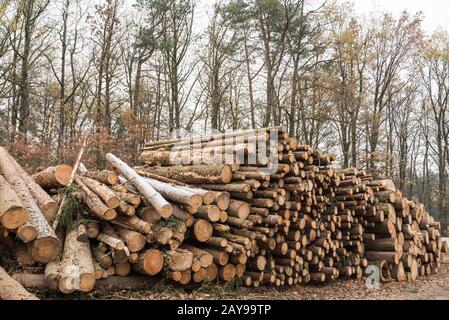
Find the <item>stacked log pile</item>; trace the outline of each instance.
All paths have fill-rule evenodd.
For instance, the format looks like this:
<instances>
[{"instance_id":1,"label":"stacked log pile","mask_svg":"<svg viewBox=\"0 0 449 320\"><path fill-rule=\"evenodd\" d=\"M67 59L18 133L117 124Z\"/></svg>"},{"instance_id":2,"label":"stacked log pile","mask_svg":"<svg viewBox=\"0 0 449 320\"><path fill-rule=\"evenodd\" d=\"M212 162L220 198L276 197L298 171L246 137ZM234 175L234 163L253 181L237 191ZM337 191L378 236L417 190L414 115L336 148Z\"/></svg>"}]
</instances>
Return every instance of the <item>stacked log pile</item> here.
<instances>
[{"instance_id":1,"label":"stacked log pile","mask_svg":"<svg viewBox=\"0 0 449 320\"><path fill-rule=\"evenodd\" d=\"M368 261L365 257L365 240L369 239L370 235L365 228L367 224L371 219L372 204L374 203L373 191L363 182L366 175L363 171L359 172L355 169L350 169L337 170L336 174L334 178L339 186L335 189L332 200L332 209L338 213L338 225L340 226L338 235L342 240L340 254L344 255L343 260L338 254L337 259L340 263L340 270L342 274L348 277L353 276L361 278L365 269L368 265Z\"/></svg>"},{"instance_id":2,"label":"stacked log pile","mask_svg":"<svg viewBox=\"0 0 449 320\"><path fill-rule=\"evenodd\" d=\"M374 180L372 176L353 168L339 170L341 181L348 186L343 190L344 196L338 196L334 199L355 217L354 222L358 224L357 228L364 229L363 242L366 260L371 264L377 265L381 272L382 281L387 281L391 278L398 281L414 281L419 276L429 275L438 269L442 252L447 252L446 244L441 241L440 226L425 210L423 204L418 204L403 197L402 192L396 188L392 180Z\"/></svg>"},{"instance_id":3,"label":"stacked log pile","mask_svg":"<svg viewBox=\"0 0 449 320\"><path fill-rule=\"evenodd\" d=\"M216 192L228 192L230 196L229 206L223 218L213 224L213 234L203 249L212 253L219 268L219 278L228 281L236 277L242 277L244 284L249 286L294 284L310 276L302 258L297 254L301 247L299 230L290 232L292 221L298 221L299 203L294 203L294 199L290 199L291 192L283 188L283 179L288 173L292 178L300 173L294 154L298 144L295 139L289 139L281 129L276 131L276 145L271 142L268 130L260 130L238 133L234 136L218 135L188 142L181 141L161 143L147 146L141 156L141 161L147 166L138 171L145 176L157 175L187 183L194 184L204 189ZM242 155L238 165L233 165L226 175L208 174L217 171L223 172L219 166L210 163L214 160L226 160L230 154L233 162L238 154ZM276 169L271 168L266 153L256 153L262 148L268 149L276 147L272 155L281 162ZM182 146L188 143L190 149L186 151L169 150L176 146ZM233 138L234 145L226 146L228 138ZM199 179L191 173L203 173ZM170 166L179 163L178 159L182 159L182 165ZM191 167L194 162L203 164ZM299 181L299 176L292 186ZM213 153L211 157L203 156ZM249 162L250 157L255 161Z\"/></svg>"},{"instance_id":4,"label":"stacked log pile","mask_svg":"<svg viewBox=\"0 0 449 320\"><path fill-rule=\"evenodd\" d=\"M120 277L132 279L132 274L163 277L183 285L215 281L227 282L239 278L245 286L282 286L330 281L339 277L362 277L368 264L378 265L382 271L382 279L415 280L418 276L431 274L438 268L441 254L447 250L439 232L440 227L422 206L404 198L391 181L375 180L363 170L349 169L337 170L331 166L336 157L289 138L281 127L207 136L200 138L149 143L144 149L140 159L144 166L132 168L111 153L106 156L112 170L94 171L81 165L76 175L70 166L57 166L29 176L4 149L0 147L0 203L1 239L17 256L17 261L24 265L45 264L44 285L64 293L92 291L98 281ZM27 275L20 275L20 279L26 284Z\"/></svg>"},{"instance_id":5,"label":"stacked log pile","mask_svg":"<svg viewBox=\"0 0 449 320\"><path fill-rule=\"evenodd\" d=\"M114 155L109 154L106 159L118 171L89 171L81 165L80 173L74 180L78 188L72 193L82 205L78 210L78 216L74 225L68 227L65 239L64 252L60 260L46 265L45 280L51 288L57 288L64 293L70 293L76 290L87 292L93 289L96 280L108 278L113 275L125 277L134 272L150 276L160 275L164 269L166 277L182 284L214 280L219 272L214 263L212 254L183 244L188 236L193 243L203 243L210 240L212 233L212 223L220 220L222 213L218 205L225 211L229 203L227 194L217 193L142 177Z\"/></svg>"},{"instance_id":6,"label":"stacked log pile","mask_svg":"<svg viewBox=\"0 0 449 320\"><path fill-rule=\"evenodd\" d=\"M366 184L373 189L376 203L372 211L376 213L376 217L366 227L372 235L372 239L366 239L367 257L370 261L377 261L384 269L386 274L390 274L393 279L400 281L414 281L420 276L429 275L438 269L442 252L446 252L446 242L443 246L440 233L440 223L434 221L422 204L418 204L405 198L401 191L397 189L391 181L377 181L370 179ZM388 272L385 267L388 263Z\"/></svg>"}]
</instances>

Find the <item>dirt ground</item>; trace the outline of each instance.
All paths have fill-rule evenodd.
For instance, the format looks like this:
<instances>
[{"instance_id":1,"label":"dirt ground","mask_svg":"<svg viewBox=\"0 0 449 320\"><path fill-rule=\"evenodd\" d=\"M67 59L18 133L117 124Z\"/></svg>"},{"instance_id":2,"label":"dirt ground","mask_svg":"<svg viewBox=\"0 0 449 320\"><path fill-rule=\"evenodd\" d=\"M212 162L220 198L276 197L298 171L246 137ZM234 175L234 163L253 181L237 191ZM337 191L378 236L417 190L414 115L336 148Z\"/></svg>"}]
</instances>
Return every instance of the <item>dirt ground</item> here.
<instances>
[{"instance_id":1,"label":"dirt ground","mask_svg":"<svg viewBox=\"0 0 449 320\"><path fill-rule=\"evenodd\" d=\"M442 264L438 274L427 277L420 277L415 283L403 283L393 282L382 284L380 290L371 290L367 289L363 280L339 280L321 285L315 285L299 286L286 289L262 288L253 289L237 287L233 284L228 286L206 285L188 292L176 287L162 283L149 291L124 291L112 292L98 291L87 294L77 294L69 296L57 296L49 292L33 292L42 299L106 299L129 300L166 300L171 299L190 300L219 299L242 300L346 300L449 300L449 264Z\"/></svg>"}]
</instances>

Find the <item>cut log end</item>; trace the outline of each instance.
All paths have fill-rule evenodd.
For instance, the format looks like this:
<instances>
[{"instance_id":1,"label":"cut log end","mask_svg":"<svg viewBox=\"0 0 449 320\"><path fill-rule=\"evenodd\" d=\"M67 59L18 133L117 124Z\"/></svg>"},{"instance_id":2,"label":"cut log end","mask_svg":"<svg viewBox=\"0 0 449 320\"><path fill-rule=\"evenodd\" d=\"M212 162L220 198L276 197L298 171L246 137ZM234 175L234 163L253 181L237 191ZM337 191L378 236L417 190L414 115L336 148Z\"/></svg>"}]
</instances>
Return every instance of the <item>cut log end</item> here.
<instances>
[{"instance_id":1,"label":"cut log end","mask_svg":"<svg viewBox=\"0 0 449 320\"><path fill-rule=\"evenodd\" d=\"M80 276L80 286L79 291L84 292L90 292L94 289L96 281L95 276L94 274L85 273Z\"/></svg>"},{"instance_id":2,"label":"cut log end","mask_svg":"<svg viewBox=\"0 0 449 320\"><path fill-rule=\"evenodd\" d=\"M217 205L220 209L224 211L228 209L230 202L230 194L226 192L220 192L218 196L217 197Z\"/></svg>"},{"instance_id":3,"label":"cut log end","mask_svg":"<svg viewBox=\"0 0 449 320\"><path fill-rule=\"evenodd\" d=\"M59 207L57 203L55 202L50 202L45 204L44 204L42 208L42 212L46 218L47 220L51 221L56 217Z\"/></svg>"},{"instance_id":4,"label":"cut log end","mask_svg":"<svg viewBox=\"0 0 449 320\"><path fill-rule=\"evenodd\" d=\"M73 169L71 169L73 168L69 165L62 164L64 165L60 165L55 168L54 177L57 183L62 186L67 186L70 181L71 174Z\"/></svg>"},{"instance_id":5,"label":"cut log end","mask_svg":"<svg viewBox=\"0 0 449 320\"><path fill-rule=\"evenodd\" d=\"M75 280L73 277L63 277L59 282L58 288L60 292L66 294L70 294L76 291L74 284Z\"/></svg>"},{"instance_id":6,"label":"cut log end","mask_svg":"<svg viewBox=\"0 0 449 320\"><path fill-rule=\"evenodd\" d=\"M38 239L33 242L32 249L31 253L34 260L38 262L45 263L51 262L57 258L61 252L61 244L57 238L49 237L45 237Z\"/></svg>"},{"instance_id":7,"label":"cut log end","mask_svg":"<svg viewBox=\"0 0 449 320\"><path fill-rule=\"evenodd\" d=\"M11 230L19 228L19 227L24 225L27 221L28 217L27 211L23 208L19 207L13 207L2 215L1 218L1 224L7 229Z\"/></svg>"},{"instance_id":8,"label":"cut log end","mask_svg":"<svg viewBox=\"0 0 449 320\"><path fill-rule=\"evenodd\" d=\"M142 260L138 262L142 271L151 276L153 276L157 274L162 270L163 266L164 260L163 256L159 250L153 249L145 253L145 254Z\"/></svg>"},{"instance_id":9,"label":"cut log end","mask_svg":"<svg viewBox=\"0 0 449 320\"><path fill-rule=\"evenodd\" d=\"M221 172L221 178L224 184L230 183L232 179L233 172L232 171L232 166L228 165L224 165Z\"/></svg>"},{"instance_id":10,"label":"cut log end","mask_svg":"<svg viewBox=\"0 0 449 320\"><path fill-rule=\"evenodd\" d=\"M235 266L231 264L228 264L223 267L219 268L218 275L220 279L227 282L231 281L236 275L236 270Z\"/></svg>"},{"instance_id":11,"label":"cut log end","mask_svg":"<svg viewBox=\"0 0 449 320\"><path fill-rule=\"evenodd\" d=\"M109 221L115 219L117 217L117 213L114 209L110 208L108 210L104 212L104 218Z\"/></svg>"},{"instance_id":12,"label":"cut log end","mask_svg":"<svg viewBox=\"0 0 449 320\"><path fill-rule=\"evenodd\" d=\"M201 205L203 202L203 197L200 195L192 195L190 198L190 206L195 207L195 208L201 206Z\"/></svg>"},{"instance_id":13,"label":"cut log end","mask_svg":"<svg viewBox=\"0 0 449 320\"><path fill-rule=\"evenodd\" d=\"M113 197L109 199L108 199L105 204L110 208L114 209L119 207L120 205L120 199L117 197Z\"/></svg>"},{"instance_id":14,"label":"cut log end","mask_svg":"<svg viewBox=\"0 0 449 320\"><path fill-rule=\"evenodd\" d=\"M212 204L214 200L214 196L213 192L209 191L205 192L202 196L202 202L206 205Z\"/></svg>"},{"instance_id":15,"label":"cut log end","mask_svg":"<svg viewBox=\"0 0 449 320\"><path fill-rule=\"evenodd\" d=\"M179 281L180 284L185 285L189 284L192 278L192 273L190 269L181 272L181 279Z\"/></svg>"},{"instance_id":16,"label":"cut log end","mask_svg":"<svg viewBox=\"0 0 449 320\"><path fill-rule=\"evenodd\" d=\"M207 275L207 273L205 269L202 268L196 272L194 272L192 277L193 281L193 282L198 283L202 282L206 277Z\"/></svg>"},{"instance_id":17,"label":"cut log end","mask_svg":"<svg viewBox=\"0 0 449 320\"><path fill-rule=\"evenodd\" d=\"M129 262L125 261L126 262L123 262L115 264L115 271L116 275L123 277L128 276L131 270L131 266Z\"/></svg>"},{"instance_id":18,"label":"cut log end","mask_svg":"<svg viewBox=\"0 0 449 320\"><path fill-rule=\"evenodd\" d=\"M206 268L205 267L206 272L206 276L205 280L210 282L215 280L217 278L218 274L218 268L216 264L212 263L211 265Z\"/></svg>"},{"instance_id":19,"label":"cut log end","mask_svg":"<svg viewBox=\"0 0 449 320\"><path fill-rule=\"evenodd\" d=\"M36 228L30 225L23 225L25 226L22 226L17 230L17 234L19 238L20 239L25 243L29 243L36 239L38 233L37 232Z\"/></svg>"},{"instance_id":20,"label":"cut log end","mask_svg":"<svg viewBox=\"0 0 449 320\"><path fill-rule=\"evenodd\" d=\"M159 212L162 218L163 218L167 219L171 217L173 213L173 209L171 205L169 204L167 204L161 207Z\"/></svg>"}]
</instances>

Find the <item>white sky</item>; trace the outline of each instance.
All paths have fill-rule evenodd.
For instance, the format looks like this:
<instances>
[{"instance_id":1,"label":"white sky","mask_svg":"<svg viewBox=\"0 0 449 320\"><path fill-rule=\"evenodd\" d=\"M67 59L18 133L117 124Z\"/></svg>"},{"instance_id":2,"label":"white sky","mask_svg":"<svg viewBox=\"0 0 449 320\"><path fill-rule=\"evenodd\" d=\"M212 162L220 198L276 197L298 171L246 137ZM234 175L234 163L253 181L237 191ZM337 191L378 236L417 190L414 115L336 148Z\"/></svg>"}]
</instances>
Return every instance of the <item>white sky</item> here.
<instances>
[{"instance_id":1,"label":"white sky","mask_svg":"<svg viewBox=\"0 0 449 320\"><path fill-rule=\"evenodd\" d=\"M357 13L368 15L375 9L391 12L397 17L402 11L406 10L411 13L424 12L424 18L423 25L426 32L430 33L439 27L449 31L449 0L336 0L341 3L346 2L353 2ZM198 0L197 4L196 15L197 19L196 26L202 29L207 26L208 16L210 13L213 2L212 0ZM125 0L125 4L130 4L135 3L135 0Z\"/></svg>"},{"instance_id":2,"label":"white sky","mask_svg":"<svg viewBox=\"0 0 449 320\"><path fill-rule=\"evenodd\" d=\"M423 26L427 32L431 32L440 27L446 30L449 30L449 1L445 0L352 0L358 13L368 14L375 9L385 10L397 15L406 9L408 12L415 13L421 11L424 13L425 18L423 22ZM343 2L343 0L338 0L339 2Z\"/></svg>"}]
</instances>

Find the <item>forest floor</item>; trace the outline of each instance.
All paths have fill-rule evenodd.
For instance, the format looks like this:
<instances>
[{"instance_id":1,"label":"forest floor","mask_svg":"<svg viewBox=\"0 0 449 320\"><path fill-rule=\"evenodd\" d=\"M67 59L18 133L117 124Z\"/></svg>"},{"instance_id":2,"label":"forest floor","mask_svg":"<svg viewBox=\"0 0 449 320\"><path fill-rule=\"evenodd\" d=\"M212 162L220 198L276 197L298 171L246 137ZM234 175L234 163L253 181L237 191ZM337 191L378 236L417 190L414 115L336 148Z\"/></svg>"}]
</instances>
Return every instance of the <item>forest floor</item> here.
<instances>
[{"instance_id":1,"label":"forest floor","mask_svg":"<svg viewBox=\"0 0 449 320\"><path fill-rule=\"evenodd\" d=\"M87 294L78 294L67 296L55 295L55 292L33 291L40 299L86 299L91 300L104 299L127 300L205 300L218 299L241 300L449 300L449 263L444 263L437 274L427 277L421 277L414 283L403 283L393 282L382 284L379 290L368 290L363 280L348 280L342 279L321 285L314 285L298 286L285 289L261 288L238 288L230 286L205 285L194 290L186 291L162 282L151 290L145 291L139 291L125 290L113 292L97 291Z\"/></svg>"}]
</instances>

